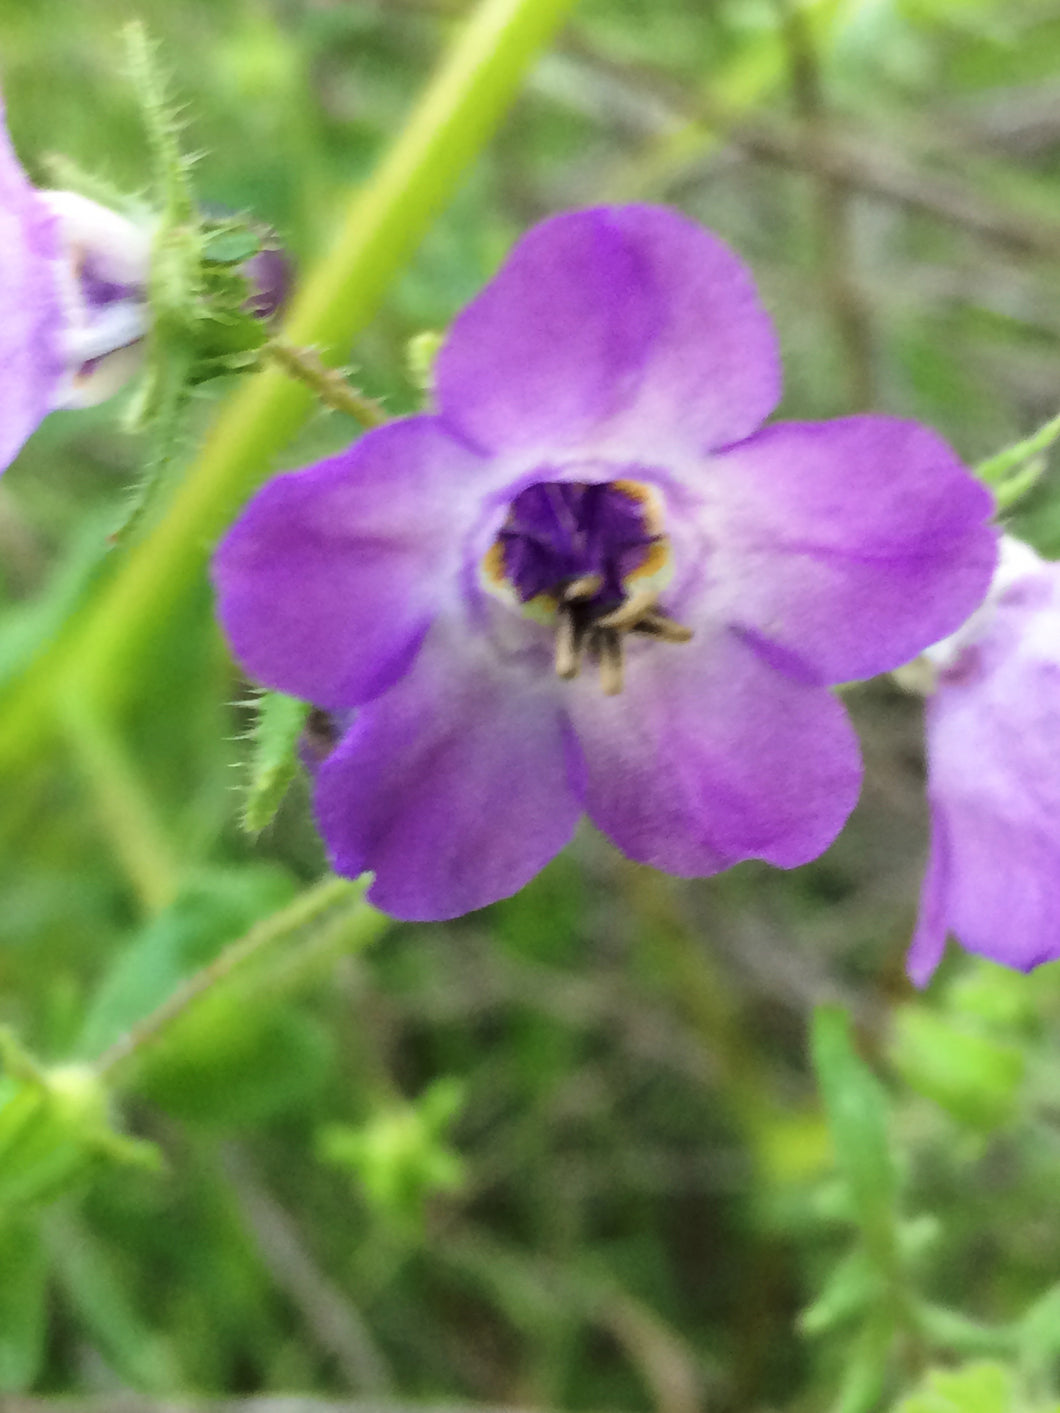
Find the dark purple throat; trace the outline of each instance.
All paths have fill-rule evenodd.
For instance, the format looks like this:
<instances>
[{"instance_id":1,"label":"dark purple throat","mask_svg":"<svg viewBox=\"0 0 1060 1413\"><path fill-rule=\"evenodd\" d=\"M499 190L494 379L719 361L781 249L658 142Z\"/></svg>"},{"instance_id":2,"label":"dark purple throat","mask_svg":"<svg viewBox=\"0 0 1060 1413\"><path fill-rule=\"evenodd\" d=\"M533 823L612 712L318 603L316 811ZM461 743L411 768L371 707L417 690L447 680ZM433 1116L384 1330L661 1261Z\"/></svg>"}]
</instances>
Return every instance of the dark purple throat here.
<instances>
[{"instance_id":1,"label":"dark purple throat","mask_svg":"<svg viewBox=\"0 0 1060 1413\"><path fill-rule=\"evenodd\" d=\"M555 614L555 672L562 678L576 678L585 657L598 665L602 688L609 695L622 691L625 635L636 633L671 642L685 642L692 634L658 608L658 593L651 580L670 563L669 547L652 491L638 482L620 480L607 483L541 482L524 489L511 503L506 520L483 566L487 579L515 594L521 604L533 603Z\"/></svg>"}]
</instances>

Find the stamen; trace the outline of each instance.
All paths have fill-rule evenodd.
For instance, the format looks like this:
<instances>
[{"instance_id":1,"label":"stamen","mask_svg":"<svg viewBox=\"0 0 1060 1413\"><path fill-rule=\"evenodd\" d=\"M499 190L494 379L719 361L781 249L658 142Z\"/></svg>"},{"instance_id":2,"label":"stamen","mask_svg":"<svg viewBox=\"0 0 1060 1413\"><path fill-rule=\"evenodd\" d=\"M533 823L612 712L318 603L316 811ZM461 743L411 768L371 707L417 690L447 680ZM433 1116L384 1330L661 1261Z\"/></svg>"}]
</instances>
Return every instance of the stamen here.
<instances>
[{"instance_id":1,"label":"stamen","mask_svg":"<svg viewBox=\"0 0 1060 1413\"><path fill-rule=\"evenodd\" d=\"M636 590L617 608L596 620L596 626L602 629L613 629L617 631L628 631L634 629L647 614L653 610L658 598L657 591L646 588Z\"/></svg>"},{"instance_id":2,"label":"stamen","mask_svg":"<svg viewBox=\"0 0 1060 1413\"><path fill-rule=\"evenodd\" d=\"M522 489L509 506L507 518L480 565L485 586L515 600L529 617L553 622L553 668L557 677L568 680L578 677L586 657L595 669L601 691L615 696L624 689L626 636L633 633L667 643L685 643L693 632L668 616L659 606L661 575L670 568L670 541L663 532L661 501L650 488L635 482L587 483L571 482L540 482Z\"/></svg>"},{"instance_id":3,"label":"stamen","mask_svg":"<svg viewBox=\"0 0 1060 1413\"><path fill-rule=\"evenodd\" d=\"M558 612L554 649L554 669L557 676L565 680L571 680L578 676L581 663L583 635L577 624L573 613L570 609L561 607Z\"/></svg>"},{"instance_id":4,"label":"stamen","mask_svg":"<svg viewBox=\"0 0 1060 1413\"><path fill-rule=\"evenodd\" d=\"M578 600L589 600L599 593L603 586L603 576L594 572L572 580L563 590L562 599L564 603L571 603Z\"/></svg>"},{"instance_id":5,"label":"stamen","mask_svg":"<svg viewBox=\"0 0 1060 1413\"><path fill-rule=\"evenodd\" d=\"M601 687L605 695L614 696L622 693L624 676L623 648L619 634L613 630L603 630L594 634L594 641L599 657L599 676Z\"/></svg>"},{"instance_id":6,"label":"stamen","mask_svg":"<svg viewBox=\"0 0 1060 1413\"><path fill-rule=\"evenodd\" d=\"M644 615L634 626L632 631L646 634L670 643L686 643L693 638L693 630L677 622L661 612L653 609Z\"/></svg>"}]
</instances>

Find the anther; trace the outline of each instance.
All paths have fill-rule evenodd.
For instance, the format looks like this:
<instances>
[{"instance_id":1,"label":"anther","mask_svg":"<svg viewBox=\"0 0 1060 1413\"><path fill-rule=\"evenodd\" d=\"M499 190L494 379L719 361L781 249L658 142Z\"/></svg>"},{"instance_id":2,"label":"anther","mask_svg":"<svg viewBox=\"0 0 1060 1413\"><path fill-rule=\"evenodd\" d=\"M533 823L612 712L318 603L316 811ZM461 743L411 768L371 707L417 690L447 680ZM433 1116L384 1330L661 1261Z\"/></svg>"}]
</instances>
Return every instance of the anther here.
<instances>
[{"instance_id":1,"label":"anther","mask_svg":"<svg viewBox=\"0 0 1060 1413\"><path fill-rule=\"evenodd\" d=\"M634 626L632 631L643 633L670 643L686 643L693 638L693 629L675 621L657 610L649 610Z\"/></svg>"},{"instance_id":2,"label":"anther","mask_svg":"<svg viewBox=\"0 0 1060 1413\"><path fill-rule=\"evenodd\" d=\"M562 679L571 680L579 674L581 660L581 643L582 635L575 621L574 615L569 609L561 608L558 613L554 647L554 668L556 675Z\"/></svg>"},{"instance_id":3,"label":"anther","mask_svg":"<svg viewBox=\"0 0 1060 1413\"><path fill-rule=\"evenodd\" d=\"M620 636L615 630L603 630L594 634L594 644L598 653L600 685L605 695L614 696L622 693L624 676L623 650Z\"/></svg>"},{"instance_id":4,"label":"anther","mask_svg":"<svg viewBox=\"0 0 1060 1413\"><path fill-rule=\"evenodd\" d=\"M603 577L596 572L578 577L565 586L562 592L562 602L567 603L590 599L600 592L603 586Z\"/></svg>"},{"instance_id":5,"label":"anther","mask_svg":"<svg viewBox=\"0 0 1060 1413\"><path fill-rule=\"evenodd\" d=\"M642 619L654 609L658 596L657 592L651 589L642 588L636 590L618 607L597 620L596 626L602 629L612 629L620 632L635 629Z\"/></svg>"}]
</instances>

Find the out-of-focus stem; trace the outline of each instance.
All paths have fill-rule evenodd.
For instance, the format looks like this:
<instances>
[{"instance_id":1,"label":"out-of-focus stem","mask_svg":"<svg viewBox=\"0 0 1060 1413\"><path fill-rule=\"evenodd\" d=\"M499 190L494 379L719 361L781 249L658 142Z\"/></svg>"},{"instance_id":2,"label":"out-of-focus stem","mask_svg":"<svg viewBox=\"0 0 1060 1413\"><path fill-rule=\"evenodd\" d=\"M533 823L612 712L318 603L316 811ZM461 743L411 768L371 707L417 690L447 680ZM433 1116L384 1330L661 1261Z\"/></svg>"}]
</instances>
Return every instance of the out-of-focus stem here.
<instances>
[{"instance_id":1,"label":"out-of-focus stem","mask_svg":"<svg viewBox=\"0 0 1060 1413\"><path fill-rule=\"evenodd\" d=\"M160 910L173 901L178 888L179 862L146 789L115 730L86 704L78 702L62 714L66 738L93 798L99 818L117 858L148 913Z\"/></svg>"},{"instance_id":2,"label":"out-of-focus stem","mask_svg":"<svg viewBox=\"0 0 1060 1413\"><path fill-rule=\"evenodd\" d=\"M320 347L324 362L343 362L353 339L377 309L391 281L502 117L529 63L562 22L575 0L481 0L372 179L352 198L334 247L304 284L283 331L290 344ZM131 557L79 637L77 670L93 696L112 699L130 690L129 672L155 620L198 576L215 539L247 495L271 471L274 458L304 422L313 405L310 390L269 369L248 382L223 411L159 527Z\"/></svg>"},{"instance_id":3,"label":"out-of-focus stem","mask_svg":"<svg viewBox=\"0 0 1060 1413\"><path fill-rule=\"evenodd\" d=\"M815 190L821 282L829 303L848 378L850 405L855 411L872 405L874 389L871 338L866 309L853 274L853 259L848 192L845 184L830 173L818 155L827 143L827 116L816 47L806 16L794 0L775 0L788 51L792 89L803 127L802 137Z\"/></svg>"}]
</instances>

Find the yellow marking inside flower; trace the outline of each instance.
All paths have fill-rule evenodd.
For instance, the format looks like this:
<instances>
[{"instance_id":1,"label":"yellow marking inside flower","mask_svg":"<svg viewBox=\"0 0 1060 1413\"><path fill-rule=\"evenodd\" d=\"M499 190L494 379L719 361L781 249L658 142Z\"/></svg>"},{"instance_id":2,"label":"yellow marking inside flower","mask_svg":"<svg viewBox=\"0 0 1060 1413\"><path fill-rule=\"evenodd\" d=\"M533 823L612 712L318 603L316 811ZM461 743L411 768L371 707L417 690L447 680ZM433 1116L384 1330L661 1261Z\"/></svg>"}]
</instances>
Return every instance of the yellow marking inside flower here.
<instances>
[{"instance_id":1,"label":"yellow marking inside flower","mask_svg":"<svg viewBox=\"0 0 1060 1413\"><path fill-rule=\"evenodd\" d=\"M645 529L652 535L661 535L664 525L663 509L659 496L649 485L632 480L620 479L609 483L609 487L642 508Z\"/></svg>"},{"instance_id":2,"label":"yellow marking inside flower","mask_svg":"<svg viewBox=\"0 0 1060 1413\"><path fill-rule=\"evenodd\" d=\"M646 578L661 574L671 568L669 540L664 536L660 536L645 546L644 557L639 565L627 571L625 581Z\"/></svg>"},{"instance_id":3,"label":"yellow marking inside flower","mask_svg":"<svg viewBox=\"0 0 1060 1413\"><path fill-rule=\"evenodd\" d=\"M654 488L634 480L622 479L607 483L607 489L616 493L637 507L646 535L650 537L640 550L640 561L625 572L622 583L638 596L647 590L661 591L669 580L673 569L669 538L661 532L664 524L663 502ZM567 585L557 585L555 592L543 591L528 600L519 602L515 587L508 577L505 541L499 537L487 550L480 564L481 581L488 590L498 591L505 600L514 602L519 611L542 623L550 623L570 597L590 599L595 593L587 588L590 579L600 579L599 575L585 576Z\"/></svg>"},{"instance_id":4,"label":"yellow marking inside flower","mask_svg":"<svg viewBox=\"0 0 1060 1413\"><path fill-rule=\"evenodd\" d=\"M504 601L509 603L521 613L545 625L550 625L559 606L559 599L554 594L542 593L525 602L520 602L515 589L507 577L505 558L505 545L499 538L489 548L480 563L480 575L487 589L497 590Z\"/></svg>"},{"instance_id":5,"label":"yellow marking inside flower","mask_svg":"<svg viewBox=\"0 0 1060 1413\"><path fill-rule=\"evenodd\" d=\"M484 577L498 587L507 587L504 546L502 541L499 539L494 541L487 551L482 561L481 568Z\"/></svg>"}]
</instances>

